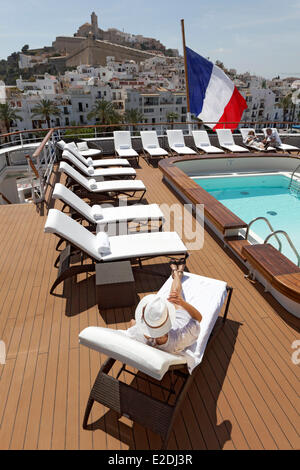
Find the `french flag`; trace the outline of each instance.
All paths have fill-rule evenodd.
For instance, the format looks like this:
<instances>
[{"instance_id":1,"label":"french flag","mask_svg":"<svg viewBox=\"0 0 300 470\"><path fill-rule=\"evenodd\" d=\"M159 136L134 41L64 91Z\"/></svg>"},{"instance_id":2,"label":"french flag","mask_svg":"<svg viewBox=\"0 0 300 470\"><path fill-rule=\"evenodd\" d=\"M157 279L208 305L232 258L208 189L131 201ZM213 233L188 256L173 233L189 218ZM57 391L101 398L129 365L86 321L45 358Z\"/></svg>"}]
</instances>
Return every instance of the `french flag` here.
<instances>
[{"instance_id":1,"label":"french flag","mask_svg":"<svg viewBox=\"0 0 300 470\"><path fill-rule=\"evenodd\" d=\"M235 129L240 121L244 110L247 109L246 101L236 88L234 84L220 68L187 47L186 46L187 71L189 88L190 108L190 112L195 115L204 122L212 122L218 124L206 124L214 130L218 128L224 128Z\"/></svg>"}]
</instances>

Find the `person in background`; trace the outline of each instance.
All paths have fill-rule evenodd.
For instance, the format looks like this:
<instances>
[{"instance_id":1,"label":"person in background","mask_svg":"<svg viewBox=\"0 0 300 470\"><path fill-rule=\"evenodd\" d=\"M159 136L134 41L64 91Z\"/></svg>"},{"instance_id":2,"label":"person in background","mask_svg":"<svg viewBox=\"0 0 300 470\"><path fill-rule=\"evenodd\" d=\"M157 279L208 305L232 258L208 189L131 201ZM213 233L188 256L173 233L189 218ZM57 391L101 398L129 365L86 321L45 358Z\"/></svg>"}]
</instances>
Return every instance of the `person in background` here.
<instances>
[{"instance_id":1,"label":"person in background","mask_svg":"<svg viewBox=\"0 0 300 470\"><path fill-rule=\"evenodd\" d=\"M275 148L279 148L282 144L281 140L277 132L273 131L271 128L267 128L266 131L266 136L263 142L265 146L265 150L266 149L270 146Z\"/></svg>"}]
</instances>

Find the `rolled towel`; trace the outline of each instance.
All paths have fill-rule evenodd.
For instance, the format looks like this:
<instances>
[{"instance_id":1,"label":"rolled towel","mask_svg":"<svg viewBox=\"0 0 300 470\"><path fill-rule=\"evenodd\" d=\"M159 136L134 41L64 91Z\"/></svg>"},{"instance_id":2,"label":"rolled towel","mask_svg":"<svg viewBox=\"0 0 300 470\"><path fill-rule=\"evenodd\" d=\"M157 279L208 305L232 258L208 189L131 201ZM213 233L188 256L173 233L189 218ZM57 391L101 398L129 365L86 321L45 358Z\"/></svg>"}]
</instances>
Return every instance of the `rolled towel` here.
<instances>
[{"instance_id":1,"label":"rolled towel","mask_svg":"<svg viewBox=\"0 0 300 470\"><path fill-rule=\"evenodd\" d=\"M177 147L182 147L186 146L182 143L178 143L173 146Z\"/></svg>"},{"instance_id":2,"label":"rolled towel","mask_svg":"<svg viewBox=\"0 0 300 470\"><path fill-rule=\"evenodd\" d=\"M89 158L88 156L87 161L88 166L93 166L93 160L90 156Z\"/></svg>"},{"instance_id":3,"label":"rolled towel","mask_svg":"<svg viewBox=\"0 0 300 470\"><path fill-rule=\"evenodd\" d=\"M89 186L91 190L97 189L97 184L96 180L91 178L89 181Z\"/></svg>"},{"instance_id":4,"label":"rolled towel","mask_svg":"<svg viewBox=\"0 0 300 470\"><path fill-rule=\"evenodd\" d=\"M110 254L111 252L109 238L106 232L98 232L96 235L96 240L98 253L101 255Z\"/></svg>"},{"instance_id":5,"label":"rolled towel","mask_svg":"<svg viewBox=\"0 0 300 470\"><path fill-rule=\"evenodd\" d=\"M153 144L149 145L148 146L149 149L153 149L157 148L157 145Z\"/></svg>"},{"instance_id":6,"label":"rolled towel","mask_svg":"<svg viewBox=\"0 0 300 470\"><path fill-rule=\"evenodd\" d=\"M103 211L101 206L99 205L93 205L91 209L92 214L93 218L97 221L103 219Z\"/></svg>"},{"instance_id":7,"label":"rolled towel","mask_svg":"<svg viewBox=\"0 0 300 470\"><path fill-rule=\"evenodd\" d=\"M128 145L120 145L119 148L123 150L130 149L130 146Z\"/></svg>"},{"instance_id":8,"label":"rolled towel","mask_svg":"<svg viewBox=\"0 0 300 470\"><path fill-rule=\"evenodd\" d=\"M87 170L90 175L94 175L95 172L93 167L91 166L90 165L87 169Z\"/></svg>"},{"instance_id":9,"label":"rolled towel","mask_svg":"<svg viewBox=\"0 0 300 470\"><path fill-rule=\"evenodd\" d=\"M57 145L63 150L66 144L66 142L62 140L61 140L57 142Z\"/></svg>"}]
</instances>

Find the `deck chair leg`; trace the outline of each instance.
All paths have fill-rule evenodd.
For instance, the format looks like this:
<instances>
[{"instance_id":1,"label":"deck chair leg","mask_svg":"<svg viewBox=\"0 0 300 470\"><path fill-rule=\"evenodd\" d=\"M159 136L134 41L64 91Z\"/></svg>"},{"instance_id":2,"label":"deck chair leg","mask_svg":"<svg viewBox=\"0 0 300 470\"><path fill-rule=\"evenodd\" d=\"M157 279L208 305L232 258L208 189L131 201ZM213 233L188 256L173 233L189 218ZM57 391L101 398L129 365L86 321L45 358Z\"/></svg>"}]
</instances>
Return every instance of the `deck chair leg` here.
<instances>
[{"instance_id":1,"label":"deck chair leg","mask_svg":"<svg viewBox=\"0 0 300 470\"><path fill-rule=\"evenodd\" d=\"M87 272L91 272L95 271L95 264L85 264L87 265L73 266L68 268L61 272L53 284L50 290L50 294L52 294L57 286L62 282L67 279L82 273Z\"/></svg>"},{"instance_id":2,"label":"deck chair leg","mask_svg":"<svg viewBox=\"0 0 300 470\"><path fill-rule=\"evenodd\" d=\"M91 410L94 403L94 399L90 398L89 397L87 404L84 416L83 423L83 429L88 429L88 421Z\"/></svg>"},{"instance_id":3,"label":"deck chair leg","mask_svg":"<svg viewBox=\"0 0 300 470\"><path fill-rule=\"evenodd\" d=\"M60 239L57 244L56 247L56 251L58 251L58 249L62 244L64 241L63 239ZM55 262L55 267L56 265L56 264L58 260L58 258Z\"/></svg>"}]
</instances>

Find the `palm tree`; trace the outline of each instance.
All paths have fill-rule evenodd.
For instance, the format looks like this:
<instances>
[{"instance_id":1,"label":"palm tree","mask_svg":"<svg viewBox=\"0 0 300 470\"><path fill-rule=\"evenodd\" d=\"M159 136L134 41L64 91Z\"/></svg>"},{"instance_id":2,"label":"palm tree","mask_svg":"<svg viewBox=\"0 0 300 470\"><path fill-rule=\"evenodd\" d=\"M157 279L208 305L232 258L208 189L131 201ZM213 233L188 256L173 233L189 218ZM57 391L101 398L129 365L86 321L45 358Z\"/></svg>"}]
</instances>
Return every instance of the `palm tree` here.
<instances>
[{"instance_id":1,"label":"palm tree","mask_svg":"<svg viewBox=\"0 0 300 470\"><path fill-rule=\"evenodd\" d=\"M23 118L17 114L17 113L12 106L8 103L4 103L4 104L0 103L0 122L2 121L4 124L4 126L7 134L8 132L9 134L10 130L11 122L14 120L18 120L23 121ZM7 140L10 141L10 137L5 137L4 141L6 142ZM0 128L1 130L1 125Z\"/></svg>"},{"instance_id":2,"label":"palm tree","mask_svg":"<svg viewBox=\"0 0 300 470\"><path fill-rule=\"evenodd\" d=\"M140 110L136 108L134 109L129 109L125 111L123 119L125 123L135 124L138 123L142 123L142 122L144 118L143 114L139 111ZM133 126L133 133L136 129L136 126Z\"/></svg>"},{"instance_id":3,"label":"palm tree","mask_svg":"<svg viewBox=\"0 0 300 470\"><path fill-rule=\"evenodd\" d=\"M99 124L112 124L120 122L121 119L119 114L118 114L114 108L112 103L104 100L100 100L96 100L94 105L91 111L88 115L88 119L96 118L97 122L99 122Z\"/></svg>"},{"instance_id":4,"label":"palm tree","mask_svg":"<svg viewBox=\"0 0 300 470\"><path fill-rule=\"evenodd\" d=\"M55 104L55 103L50 100L44 99L42 99L39 104L35 106L32 110L32 117L38 116L45 119L47 123L48 128L50 128L50 117L53 116L59 116L61 113L59 109Z\"/></svg>"},{"instance_id":5,"label":"palm tree","mask_svg":"<svg viewBox=\"0 0 300 470\"><path fill-rule=\"evenodd\" d=\"M292 99L292 93L290 93L288 94L282 98L281 99L277 106L282 109L283 109L283 121L286 121L286 115L292 107L293 106Z\"/></svg>"},{"instance_id":6,"label":"palm tree","mask_svg":"<svg viewBox=\"0 0 300 470\"><path fill-rule=\"evenodd\" d=\"M118 124L121 120L121 116L117 112L114 107L112 103L102 99L103 100L96 100L94 105L91 111L88 115L88 119L95 118L97 123L102 125L107 124ZM109 128L103 130L103 132L108 132Z\"/></svg>"},{"instance_id":7,"label":"palm tree","mask_svg":"<svg viewBox=\"0 0 300 470\"><path fill-rule=\"evenodd\" d=\"M167 116L167 122L168 122L172 123L171 125L171 129L173 129L173 122L178 119L178 114L174 112L168 112L166 118Z\"/></svg>"},{"instance_id":8,"label":"palm tree","mask_svg":"<svg viewBox=\"0 0 300 470\"><path fill-rule=\"evenodd\" d=\"M11 122L14 120L18 120L23 121L23 118L17 114L13 107L8 103L1 104L0 102L0 121L3 121L7 134L10 130Z\"/></svg>"}]
</instances>

